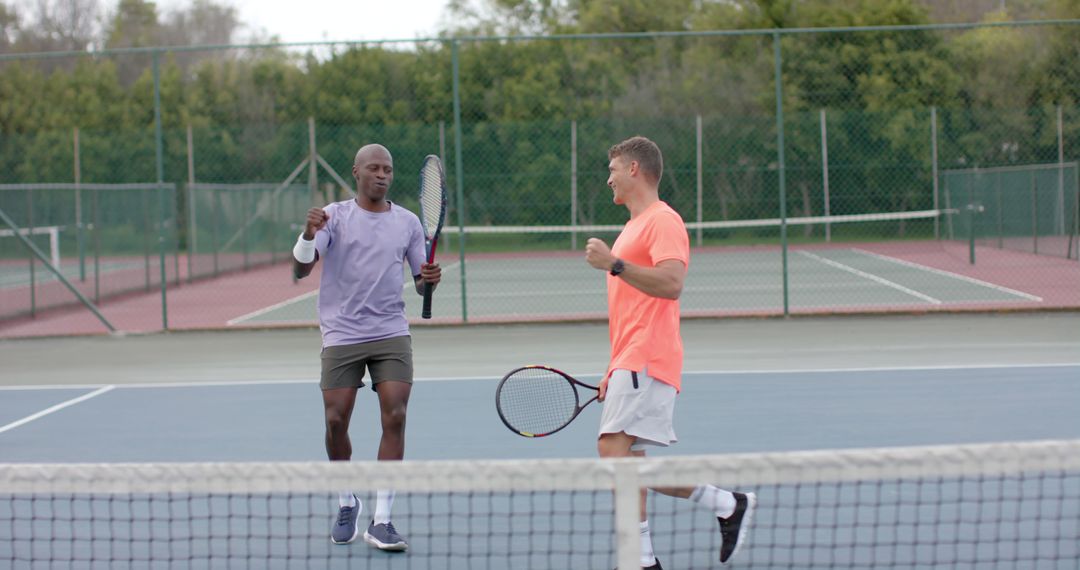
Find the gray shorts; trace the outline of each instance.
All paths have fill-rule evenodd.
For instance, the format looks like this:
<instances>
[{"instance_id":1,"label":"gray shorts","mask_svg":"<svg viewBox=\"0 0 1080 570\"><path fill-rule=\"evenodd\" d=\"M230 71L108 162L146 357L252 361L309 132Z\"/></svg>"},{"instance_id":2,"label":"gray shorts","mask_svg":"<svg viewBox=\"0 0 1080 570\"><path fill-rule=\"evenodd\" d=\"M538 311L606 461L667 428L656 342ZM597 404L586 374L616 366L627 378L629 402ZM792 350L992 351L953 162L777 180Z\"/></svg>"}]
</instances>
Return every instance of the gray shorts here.
<instances>
[{"instance_id":1,"label":"gray shorts","mask_svg":"<svg viewBox=\"0 0 1080 570\"><path fill-rule=\"evenodd\" d=\"M678 441L672 426L674 407L677 391L673 386L652 378L645 371L637 372L616 368L611 374L603 407L599 433L625 433L636 438L631 450L641 450L648 445L665 447Z\"/></svg>"},{"instance_id":2,"label":"gray shorts","mask_svg":"<svg viewBox=\"0 0 1080 570\"><path fill-rule=\"evenodd\" d=\"M385 381L401 381L412 384L413 380L413 369L411 337L407 335L375 341L348 345L330 346L323 348L321 355L321 363L322 367L320 385L322 390L342 388L360 388L364 386L365 369L369 369L372 381L372 390L378 384Z\"/></svg>"}]
</instances>

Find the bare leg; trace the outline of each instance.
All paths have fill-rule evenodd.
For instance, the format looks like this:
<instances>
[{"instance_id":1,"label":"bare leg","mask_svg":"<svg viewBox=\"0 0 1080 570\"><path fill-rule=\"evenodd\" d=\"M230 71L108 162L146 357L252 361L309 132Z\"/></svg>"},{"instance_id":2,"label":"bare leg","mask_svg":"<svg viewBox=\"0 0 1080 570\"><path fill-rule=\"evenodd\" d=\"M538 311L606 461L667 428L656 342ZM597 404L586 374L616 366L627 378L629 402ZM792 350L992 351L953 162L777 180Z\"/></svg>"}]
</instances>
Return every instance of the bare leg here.
<instances>
[{"instance_id":1,"label":"bare leg","mask_svg":"<svg viewBox=\"0 0 1080 570\"><path fill-rule=\"evenodd\" d=\"M411 391L411 383L396 381L385 381L378 384L376 388L379 399L381 415L382 434L377 457L380 460L401 460L404 456L407 405Z\"/></svg>"},{"instance_id":2,"label":"bare leg","mask_svg":"<svg viewBox=\"0 0 1080 570\"><path fill-rule=\"evenodd\" d=\"M384 381L376 385L380 406L382 434L377 458L382 461L396 461L404 458L406 417L408 400L411 392L411 383L399 381ZM394 496L394 489L378 489L375 508L372 519L372 527L365 535L365 540L383 550L401 551L407 549L408 545L404 538L399 535L390 520Z\"/></svg>"},{"instance_id":3,"label":"bare leg","mask_svg":"<svg viewBox=\"0 0 1080 570\"><path fill-rule=\"evenodd\" d=\"M636 438L623 432L617 433L609 433L601 434L598 440L598 450L599 456L603 458L616 457L628 457L633 456L644 457L644 451L632 451L631 446L635 443ZM640 493L639 506L640 504L640 521L647 521L646 504L646 490L642 489Z\"/></svg>"},{"instance_id":4,"label":"bare leg","mask_svg":"<svg viewBox=\"0 0 1080 570\"><path fill-rule=\"evenodd\" d=\"M644 457L644 451L635 451L630 448L635 443L636 438L623 432L613 434L607 433L600 435L598 442L598 452L601 457ZM658 564L655 557L651 537L647 523L646 489L642 488L639 493L639 512L641 551L641 568L652 567Z\"/></svg>"},{"instance_id":5,"label":"bare leg","mask_svg":"<svg viewBox=\"0 0 1080 570\"><path fill-rule=\"evenodd\" d=\"M339 389L323 390L323 397L326 429L325 438L325 444L328 457L331 461L339 460L348 461L351 457L352 448L348 432L357 392L357 388L337 388Z\"/></svg>"}]
</instances>

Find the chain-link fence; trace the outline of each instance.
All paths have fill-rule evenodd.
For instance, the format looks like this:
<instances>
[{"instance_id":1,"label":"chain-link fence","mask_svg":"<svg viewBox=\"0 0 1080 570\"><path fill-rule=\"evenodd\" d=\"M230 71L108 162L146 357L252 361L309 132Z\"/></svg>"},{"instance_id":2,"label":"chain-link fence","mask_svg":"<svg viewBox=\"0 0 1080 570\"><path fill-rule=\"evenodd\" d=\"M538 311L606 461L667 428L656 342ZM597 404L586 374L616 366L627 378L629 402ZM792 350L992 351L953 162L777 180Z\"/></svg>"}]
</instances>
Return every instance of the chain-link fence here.
<instances>
[{"instance_id":1,"label":"chain-link fence","mask_svg":"<svg viewBox=\"0 0 1080 570\"><path fill-rule=\"evenodd\" d=\"M14 111L0 120L0 208L13 222L0 228L0 321L18 322L64 305L79 305L74 288L93 303L160 288L160 327L170 328L169 315L208 310L207 304L170 302L168 292L272 266L248 287L282 287L264 306L215 306L217 325L315 322L310 282L291 283L290 250L308 207L352 197L352 156L363 143L382 142L394 155L396 178L389 198L416 212L416 173L425 154L440 154L446 163L451 201L439 258L445 270L436 305L436 322L593 318L605 314L604 277L581 261L585 238L613 239L628 216L606 187L608 147L634 134L657 141L665 158L661 194L686 220L694 251L682 304L687 315L1078 306L1076 162L1080 145L1080 92L1069 63L1080 41L1080 20L999 24L498 38L451 38L427 41L156 49L0 57L0 82ZM1013 171L1037 178L1038 191L1016 180ZM1018 237L1056 246L1015 245Z\"/></svg>"}]
</instances>

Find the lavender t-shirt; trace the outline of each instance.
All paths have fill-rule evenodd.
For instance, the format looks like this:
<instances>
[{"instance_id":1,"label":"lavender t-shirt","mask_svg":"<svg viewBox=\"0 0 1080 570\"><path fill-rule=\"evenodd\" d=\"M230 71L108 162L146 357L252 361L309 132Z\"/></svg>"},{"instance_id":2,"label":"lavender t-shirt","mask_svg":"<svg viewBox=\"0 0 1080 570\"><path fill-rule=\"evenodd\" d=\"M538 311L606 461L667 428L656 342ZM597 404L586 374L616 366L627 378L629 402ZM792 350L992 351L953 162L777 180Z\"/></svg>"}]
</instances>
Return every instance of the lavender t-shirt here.
<instances>
[{"instance_id":1,"label":"lavender t-shirt","mask_svg":"<svg viewBox=\"0 0 1080 570\"><path fill-rule=\"evenodd\" d=\"M404 261L408 260L412 275L418 275L425 258L424 234L418 216L394 203L387 212L376 213L365 210L352 200L328 204L324 209L329 216L328 224L316 233L315 241L322 267L318 307L324 347L360 343L407 335L409 330L402 293L404 288ZM408 288L414 291L411 279Z\"/></svg>"}]
</instances>

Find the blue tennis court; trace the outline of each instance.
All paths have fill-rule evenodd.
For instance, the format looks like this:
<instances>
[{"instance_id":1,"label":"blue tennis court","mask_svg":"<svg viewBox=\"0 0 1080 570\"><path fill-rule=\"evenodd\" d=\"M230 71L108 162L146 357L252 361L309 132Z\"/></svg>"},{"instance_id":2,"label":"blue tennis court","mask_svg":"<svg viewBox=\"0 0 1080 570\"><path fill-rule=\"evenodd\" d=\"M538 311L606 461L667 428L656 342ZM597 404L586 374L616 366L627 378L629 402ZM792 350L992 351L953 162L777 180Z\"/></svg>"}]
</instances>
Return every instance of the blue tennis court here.
<instances>
[{"instance_id":1,"label":"blue tennis court","mask_svg":"<svg viewBox=\"0 0 1080 570\"><path fill-rule=\"evenodd\" d=\"M150 487L181 484L186 467L197 461L204 476L238 475L258 487L263 477L288 491L218 495L179 490L86 497L76 489L56 498L0 500L0 515L11 518L14 541L0 540L0 560L54 559L53 566L134 567L158 559L215 568L372 567L398 568L597 567L610 565L612 496L560 469L560 484L584 485L581 490L514 487L492 493L401 492L394 519L413 544L406 555L383 554L361 543L334 547L326 537L335 512L332 493L304 491L310 485L335 485L331 463L324 461L321 402L315 376L318 338L314 331L246 331L119 338L23 340L0 345L11 366L0 391L0 446L9 465L65 462L73 470L118 467L141 476ZM650 455L670 460L760 461L767 452L808 452L785 460L811 461L825 449L853 449L885 455L911 447L1080 439L1074 411L1080 407L1080 339L1073 314L735 321L686 321L687 369L676 415L677 446ZM955 560L1012 560L1015 567L1068 568L1076 562L1073 513L1080 478L1052 471L1030 478L997 477L993 467L973 479L905 481L903 463L881 465L890 476L865 482L772 484L774 475L755 467L728 482L758 491L762 503L749 549L736 568L866 566L953 567ZM590 382L603 362L604 327L586 324L427 328L414 331L418 374L410 405L406 465L438 469L399 483L476 484L514 467L513 459L567 462L594 457L599 407L592 404L567 430L545 439L525 439L504 429L494 411L494 390L501 372L530 361L555 364ZM666 567L713 568L717 544L714 522L690 503L653 497L654 540ZM372 479L349 482L365 489L379 481L378 464L368 462L378 444L377 401L367 389L359 397L351 431L356 467ZM1016 539L986 547L985 538L1010 529L1007 512L1018 516ZM290 477L324 465L328 480ZM534 465L524 477L548 472L552 465ZM908 525L911 517L932 519L928 526ZM72 359L42 360L60 349Z\"/></svg>"}]
</instances>

